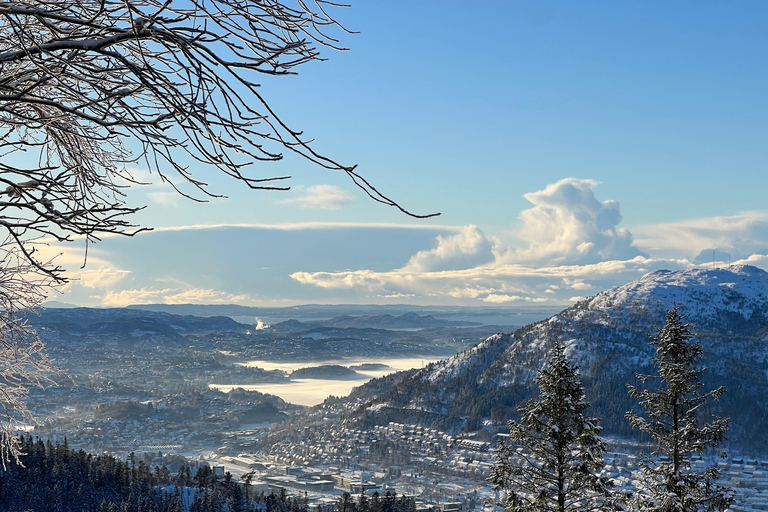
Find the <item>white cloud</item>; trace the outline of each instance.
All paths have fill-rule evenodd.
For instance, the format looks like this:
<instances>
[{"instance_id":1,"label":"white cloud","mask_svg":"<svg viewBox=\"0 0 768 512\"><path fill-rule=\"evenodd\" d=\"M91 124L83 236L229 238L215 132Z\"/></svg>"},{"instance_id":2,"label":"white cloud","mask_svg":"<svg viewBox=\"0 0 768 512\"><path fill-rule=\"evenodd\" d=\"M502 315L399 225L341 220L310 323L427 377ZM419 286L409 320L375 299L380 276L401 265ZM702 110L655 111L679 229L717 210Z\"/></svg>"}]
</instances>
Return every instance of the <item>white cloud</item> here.
<instances>
[{"instance_id":1,"label":"white cloud","mask_svg":"<svg viewBox=\"0 0 768 512\"><path fill-rule=\"evenodd\" d=\"M652 251L656 254L694 259L701 251L716 248L723 252L730 252L733 260L744 258L756 253L768 253L768 212L749 211L730 216L720 216L638 226L635 230L638 234L637 245L647 251Z\"/></svg>"},{"instance_id":2,"label":"white cloud","mask_svg":"<svg viewBox=\"0 0 768 512\"><path fill-rule=\"evenodd\" d=\"M598 201L594 194L595 181L568 178L524 196L535 206L520 213L522 227L517 237L523 247L503 246L499 240L487 238L477 226L468 225L454 234L437 236L437 247L417 252L401 269L379 272L366 269L337 272L294 272L290 277L299 282L330 290L356 289L376 293L385 290L431 297L478 300L488 303L566 301L574 292L597 291L603 287L634 279L655 268L689 266L687 259L676 262L654 260L649 258L632 245L632 235L628 230L618 227L621 217L618 203L614 201Z\"/></svg>"},{"instance_id":3,"label":"white cloud","mask_svg":"<svg viewBox=\"0 0 768 512\"><path fill-rule=\"evenodd\" d=\"M163 303L168 304L215 304L238 303L249 301L250 297L246 295L237 295L211 289L196 288L181 290L172 288L156 289L146 287L139 289L128 289L108 292L100 298L103 306L120 307L135 304Z\"/></svg>"},{"instance_id":4,"label":"white cloud","mask_svg":"<svg viewBox=\"0 0 768 512\"><path fill-rule=\"evenodd\" d=\"M343 222L296 222L294 223L277 223L273 224L259 223L232 223L198 224L175 226L166 226L154 227L149 231L142 232L135 236L146 236L158 233L214 230L236 228L277 231L303 231L348 229L361 228L374 230L378 229L387 230L396 229L420 231L447 232L459 232L464 228L460 226L440 224L413 224L391 223ZM41 244L48 244L59 249L66 246L58 244L55 238L45 238L40 240ZM99 239L120 238L124 236L116 233L104 233L99 235ZM72 235L71 240L84 240L82 235Z\"/></svg>"},{"instance_id":5,"label":"white cloud","mask_svg":"<svg viewBox=\"0 0 768 512\"><path fill-rule=\"evenodd\" d=\"M304 194L296 197L283 200L282 202L288 204L295 204L302 208L336 210L353 199L354 197L351 193L346 191L335 185L323 184L306 187L296 187L295 190Z\"/></svg>"},{"instance_id":6,"label":"white cloud","mask_svg":"<svg viewBox=\"0 0 768 512\"><path fill-rule=\"evenodd\" d=\"M132 166L126 166L125 169L117 169L114 180L115 184L122 187L130 187L138 185L152 187L171 187L171 184L178 186L189 182L174 171L161 177L158 172L150 172L147 168Z\"/></svg>"},{"instance_id":7,"label":"white cloud","mask_svg":"<svg viewBox=\"0 0 768 512\"><path fill-rule=\"evenodd\" d=\"M85 269L75 273L71 276L74 282L77 282L87 288L105 288L113 286L122 280L126 275L130 274L130 271L118 269L110 265L102 265L96 268Z\"/></svg>"},{"instance_id":8,"label":"white cloud","mask_svg":"<svg viewBox=\"0 0 768 512\"><path fill-rule=\"evenodd\" d=\"M177 207L179 204L179 198L181 197L179 193L175 191L154 191L148 193L147 197L152 201L163 206L168 206Z\"/></svg>"},{"instance_id":9,"label":"white cloud","mask_svg":"<svg viewBox=\"0 0 768 512\"><path fill-rule=\"evenodd\" d=\"M741 264L757 266L762 268L768 271L768 255L758 254L753 254L746 258L734 261L733 264Z\"/></svg>"},{"instance_id":10,"label":"white cloud","mask_svg":"<svg viewBox=\"0 0 768 512\"><path fill-rule=\"evenodd\" d=\"M503 294L488 294L483 300L484 302L499 303L505 303L518 301L525 300L525 298L517 295L512 296Z\"/></svg>"},{"instance_id":11,"label":"white cloud","mask_svg":"<svg viewBox=\"0 0 768 512\"><path fill-rule=\"evenodd\" d=\"M88 248L87 268L82 269L86 243L81 238L72 243L39 244L38 254L49 258L56 256L55 262L66 268L70 282L60 290L66 295L62 300L85 305L117 304L134 302L166 302L213 301L240 302L251 289L259 289L258 299L246 298L249 303L270 301L272 297L279 297L286 284L296 286L287 274L306 268L298 262L311 263L322 261L320 270L339 261L335 253L343 253L345 259L340 268L354 267L358 254L366 255L367 239L383 245L374 255L382 261L406 262L409 256L426 246L439 234L447 238L460 231L460 227L439 225L409 225L389 223L370 224L361 222L335 223L312 222L283 224L234 224L175 226L137 235L132 239L116 236L104 236L105 240ZM244 250L255 247L253 260L241 259L226 251L217 250L215 244L223 241ZM224 299L205 296L185 297L183 291L190 289L212 289L231 293ZM330 246L311 253L306 253L305 236L334 241ZM270 239L270 245L261 247L251 241L263 235ZM346 243L362 242L358 250L346 249ZM405 234L407 249L398 248L398 242ZM309 293L299 294L292 303L304 301ZM380 292L393 300L399 291ZM190 254L184 253L194 244L202 244ZM284 251L290 251L296 258L284 258ZM155 265L147 254L160 258ZM257 271L260 267L269 267L269 272ZM205 241L215 239L214 245ZM125 288L130 290L120 295Z\"/></svg>"},{"instance_id":12,"label":"white cloud","mask_svg":"<svg viewBox=\"0 0 768 512\"><path fill-rule=\"evenodd\" d=\"M563 282L564 287L574 290L589 290L594 289L594 286L579 279L564 278L562 282Z\"/></svg>"},{"instance_id":13,"label":"white cloud","mask_svg":"<svg viewBox=\"0 0 768 512\"><path fill-rule=\"evenodd\" d=\"M287 278L295 291L297 282L319 289L305 295L298 292L293 300L350 300L405 300L409 302L499 304L558 303L562 304L638 278L647 272L662 268L689 268L695 264L693 256L705 247L734 247L732 259L768 268L768 256L761 255L759 240L768 240L768 213L748 212L734 216L692 220L632 228L642 233L637 244L628 230L619 228L620 210L616 201L599 201L595 196L596 181L568 178L526 195L533 206L520 214L521 228L513 243L486 236L478 226L343 223L229 224L164 227L151 234L139 234L147 244L164 232L190 231L190 240L200 240L196 231L238 228L294 233L289 236L303 241L301 231L356 229L370 234L385 246L395 247L401 239L414 239L411 246L392 257L366 259L365 244L343 264L335 265L338 258L332 255L318 264L314 254L285 265L280 261L258 261L258 265L271 267L269 272L248 274L257 283L260 275L270 275L272 289L292 289L284 283ZM189 273L160 276L140 267L122 252L119 259L99 250L102 244L90 251L88 269L80 272L83 244L73 246L61 257L81 280L72 286L107 305L156 302L176 303L183 302L254 302L253 298L242 294L246 289L240 281L232 285L232 258L226 259L230 274L193 275ZM260 287L259 301L268 300L272 292ZM212 267L223 259L211 255ZM377 261L369 265L357 265L357 261ZM345 271L324 271L332 265ZM635 245L654 255L645 256ZM736 251L735 247L745 247L743 254ZM61 247L46 248L52 253Z\"/></svg>"},{"instance_id":14,"label":"white cloud","mask_svg":"<svg viewBox=\"0 0 768 512\"><path fill-rule=\"evenodd\" d=\"M113 182L120 187L129 187L137 185L152 185L162 180L159 177L156 173L151 173L148 169L131 166L127 166L123 169L117 169L114 173Z\"/></svg>"},{"instance_id":15,"label":"white cloud","mask_svg":"<svg viewBox=\"0 0 768 512\"><path fill-rule=\"evenodd\" d=\"M377 295L377 297L391 299L410 299L416 297L416 295L414 294L392 293L388 293L390 294Z\"/></svg>"},{"instance_id":16,"label":"white cloud","mask_svg":"<svg viewBox=\"0 0 768 512\"><path fill-rule=\"evenodd\" d=\"M528 246L521 249L505 249L500 251L500 258L510 262L547 262L551 264L574 263L578 264L617 259L629 259L642 254L633 244L632 234L626 229L617 227L622 219L618 202L612 200L598 201L593 190L597 185L597 181L572 178L566 178L535 192L528 193L523 196L535 206L520 213L522 226L517 236Z\"/></svg>"},{"instance_id":17,"label":"white cloud","mask_svg":"<svg viewBox=\"0 0 768 512\"><path fill-rule=\"evenodd\" d=\"M496 290L494 288L476 287L470 287L457 287L452 289L447 292L448 295L455 298L477 298L481 296L490 294Z\"/></svg>"},{"instance_id":18,"label":"white cloud","mask_svg":"<svg viewBox=\"0 0 768 512\"><path fill-rule=\"evenodd\" d=\"M494 258L492 251L492 244L478 227L473 224L462 228L457 234L444 237L441 235L437 236L437 246L433 249L420 251L410 258L403 270L414 271L429 271L459 269L491 262Z\"/></svg>"},{"instance_id":19,"label":"white cloud","mask_svg":"<svg viewBox=\"0 0 768 512\"><path fill-rule=\"evenodd\" d=\"M686 260L652 259L638 256L630 260L613 260L584 265L534 266L514 264L502 264L443 271L429 271L423 272L403 269L381 272L366 270L335 272L294 272L290 277L299 282L316 286L330 290L359 289L375 292L381 290L394 290L404 293L413 293L423 296L466 298L485 300L488 296L490 302L510 301L494 295L520 296L522 300L532 301L541 298L543 290L549 289L555 292L553 298L565 302L573 289L579 290L592 289L597 290L636 279L650 271L662 268L686 268L692 265ZM554 282L571 283L569 287L558 288L550 286Z\"/></svg>"}]
</instances>

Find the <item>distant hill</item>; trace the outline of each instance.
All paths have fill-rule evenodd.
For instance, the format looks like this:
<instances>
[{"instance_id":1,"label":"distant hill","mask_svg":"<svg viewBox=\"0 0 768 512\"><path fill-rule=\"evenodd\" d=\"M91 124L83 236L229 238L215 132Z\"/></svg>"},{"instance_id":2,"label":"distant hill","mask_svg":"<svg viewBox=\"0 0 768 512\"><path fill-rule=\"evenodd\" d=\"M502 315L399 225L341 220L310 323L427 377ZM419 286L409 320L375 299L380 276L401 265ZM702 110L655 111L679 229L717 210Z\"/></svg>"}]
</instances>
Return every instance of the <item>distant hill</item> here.
<instances>
[{"instance_id":1,"label":"distant hill","mask_svg":"<svg viewBox=\"0 0 768 512\"><path fill-rule=\"evenodd\" d=\"M236 305L168 304L129 305L126 309L162 312L178 315L213 316L230 316L240 321L249 323L259 317L270 323L278 323L285 320L295 319L303 322L326 321L336 320L343 321L348 317L374 319L387 316L396 317L412 314L427 317L431 316L440 322L442 317L459 317L471 320L460 325L467 326L483 324L522 325L521 318L543 318L557 312L558 308L549 306L502 307L424 306L401 304L378 305L364 304L309 304L286 307L253 307Z\"/></svg>"},{"instance_id":2,"label":"distant hill","mask_svg":"<svg viewBox=\"0 0 768 512\"><path fill-rule=\"evenodd\" d=\"M453 322L415 314L370 316L358 322L355 317L347 317L338 322L358 325L373 324L391 325L391 329L364 327L342 327L330 325L327 321L307 321L290 320L274 324L257 326L240 323L227 316L208 316L176 315L165 312L128 308L47 308L28 316L30 323L36 328L50 348L59 346L60 342L73 348L82 342L118 341L125 349L147 344L155 346L161 343L216 342L217 339L226 345L225 350L247 359L302 360L313 361L337 359L341 357L374 357L420 355L447 355L471 344L498 330L493 326L480 326L458 327L453 325L470 322ZM229 375L226 379L234 379L232 383L240 382L245 374Z\"/></svg>"},{"instance_id":3,"label":"distant hill","mask_svg":"<svg viewBox=\"0 0 768 512\"><path fill-rule=\"evenodd\" d=\"M197 317L189 315L174 315L166 313L122 308L46 308L38 315L30 315L29 319L33 326L57 331L63 334L76 336L106 334L129 337L140 337L150 335L180 339L183 334L221 332L246 332L251 326L238 323L226 316L208 317Z\"/></svg>"},{"instance_id":4,"label":"distant hill","mask_svg":"<svg viewBox=\"0 0 768 512\"><path fill-rule=\"evenodd\" d=\"M502 426L506 419L515 416L515 407L533 394L533 378L557 341L566 344L569 358L580 365L588 400L593 403L592 414L602 417L606 435L634 436L623 416L625 412L636 405L627 395L626 382L636 383L635 372L651 373L653 352L646 335L664 324L666 310L679 304L704 350L703 365L709 367L703 378L708 388L726 385L727 393L711 410L732 418L730 442L741 450L768 453L768 279L768 273L753 266L733 266L716 270L659 271L648 274L639 280L604 292L584 300L548 319L522 328L512 334L491 336L474 347L451 358L414 370L374 380L356 389L349 399L363 399L367 403L357 411L360 419L367 422L412 421L471 431L478 428L483 420L492 419Z\"/></svg>"},{"instance_id":5,"label":"distant hill","mask_svg":"<svg viewBox=\"0 0 768 512\"><path fill-rule=\"evenodd\" d=\"M336 316L328 320L302 321L292 319L272 325L274 329L285 332L287 331L294 332L306 330L334 328L339 329L374 329L397 330L410 330L453 327L469 327L482 325L478 322L464 321L454 321L435 318L431 315L420 315L413 312L409 312L398 316L388 314L355 316L345 315Z\"/></svg>"},{"instance_id":6,"label":"distant hill","mask_svg":"<svg viewBox=\"0 0 768 512\"><path fill-rule=\"evenodd\" d=\"M460 327L482 325L478 322L462 321L453 321L438 319L431 315L425 315L423 316L413 312L409 312L398 316L394 316L389 314L370 316L371 315L357 316L344 315L335 317L323 323L329 326L338 327L370 328L395 330L402 329L419 329L435 327Z\"/></svg>"},{"instance_id":7,"label":"distant hill","mask_svg":"<svg viewBox=\"0 0 768 512\"><path fill-rule=\"evenodd\" d=\"M339 365L322 365L318 366L301 368L293 371L290 375L290 379L300 379L304 378L317 379L347 379L362 378L355 370Z\"/></svg>"},{"instance_id":8,"label":"distant hill","mask_svg":"<svg viewBox=\"0 0 768 512\"><path fill-rule=\"evenodd\" d=\"M62 309L69 308L76 308L80 306L64 302L53 300L43 302L43 307L48 308L58 308Z\"/></svg>"}]
</instances>

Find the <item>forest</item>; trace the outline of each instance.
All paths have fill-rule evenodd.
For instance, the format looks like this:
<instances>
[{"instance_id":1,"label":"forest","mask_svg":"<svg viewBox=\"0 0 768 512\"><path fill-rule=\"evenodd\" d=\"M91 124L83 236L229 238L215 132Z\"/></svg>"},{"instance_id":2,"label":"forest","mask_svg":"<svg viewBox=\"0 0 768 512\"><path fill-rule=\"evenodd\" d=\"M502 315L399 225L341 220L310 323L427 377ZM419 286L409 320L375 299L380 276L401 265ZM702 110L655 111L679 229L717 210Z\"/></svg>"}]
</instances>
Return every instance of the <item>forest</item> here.
<instances>
[{"instance_id":1,"label":"forest","mask_svg":"<svg viewBox=\"0 0 768 512\"><path fill-rule=\"evenodd\" d=\"M0 512L33 511L74 512L189 512L306 512L311 509L320 512L415 512L414 499L387 491L383 496L376 492L353 499L349 493L344 493L336 504L310 507L307 496L288 496L284 489L268 493L252 493L250 479L237 480L228 472L221 478L207 465L201 465L193 475L189 466L183 466L174 476L165 466L152 468L132 453L125 462L108 455L93 455L81 450L70 449L66 440L58 445L25 435L19 438L21 453L19 464L11 463L0 471Z\"/></svg>"}]
</instances>

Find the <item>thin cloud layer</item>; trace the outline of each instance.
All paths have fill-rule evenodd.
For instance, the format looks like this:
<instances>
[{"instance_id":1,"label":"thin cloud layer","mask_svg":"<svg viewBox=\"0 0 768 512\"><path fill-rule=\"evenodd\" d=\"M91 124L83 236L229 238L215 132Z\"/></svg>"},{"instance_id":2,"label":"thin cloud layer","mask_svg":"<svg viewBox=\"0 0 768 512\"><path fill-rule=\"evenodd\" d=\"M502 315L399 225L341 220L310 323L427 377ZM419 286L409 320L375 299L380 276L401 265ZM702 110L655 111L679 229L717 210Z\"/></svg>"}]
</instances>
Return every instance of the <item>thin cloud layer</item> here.
<instances>
[{"instance_id":1,"label":"thin cloud layer","mask_svg":"<svg viewBox=\"0 0 768 512\"><path fill-rule=\"evenodd\" d=\"M123 280L131 272L127 270L122 270L109 265L102 265L96 268L92 268L84 269L72 276L73 282L77 282L84 287L94 289L111 287Z\"/></svg>"},{"instance_id":2,"label":"thin cloud layer","mask_svg":"<svg viewBox=\"0 0 768 512\"><path fill-rule=\"evenodd\" d=\"M368 270L337 272L297 272L290 275L296 281L330 290L355 289L365 290L370 293L410 293L435 299L445 298L470 299L498 304L516 302L522 303L541 302L563 303L587 290L597 291L636 279L651 271L663 268L687 268L691 264L686 260L653 259L638 256L630 260L613 260L584 265L567 265L538 267L516 264L506 264L447 271L419 272L400 269L387 272L375 272Z\"/></svg>"},{"instance_id":3,"label":"thin cloud layer","mask_svg":"<svg viewBox=\"0 0 768 512\"><path fill-rule=\"evenodd\" d=\"M684 257L692 259L705 250L718 249L718 253L730 253L733 260L747 258L754 254L765 254L768 250L768 212L749 211L730 216L721 216L639 226L637 230L641 237L636 244L646 250L669 256Z\"/></svg>"},{"instance_id":4,"label":"thin cloud layer","mask_svg":"<svg viewBox=\"0 0 768 512\"><path fill-rule=\"evenodd\" d=\"M358 267L361 261L374 271L381 271L407 264L409 258L430 244L439 235L447 239L461 231L457 226L347 223L296 223L292 224L247 224L206 226L198 225L164 228L139 234L134 237L106 236L99 244L89 246L87 267L82 269L85 243L59 244L52 241L42 246L51 257L61 253L55 261L68 269L69 284L61 290L58 300L85 305L114 305L154 302L234 302L251 305L270 304L288 299L292 304L323 301L325 293L320 288L303 286L288 275L299 270L331 270ZM336 296L335 300L354 301L356 292L352 291ZM373 300L397 300L398 294L383 294Z\"/></svg>"},{"instance_id":5,"label":"thin cloud layer","mask_svg":"<svg viewBox=\"0 0 768 512\"><path fill-rule=\"evenodd\" d=\"M200 288L186 282L162 276L152 279L157 286L131 287L134 283L133 271L119 268L107 262L102 251L95 250L95 255L89 256L88 265L84 268L79 268L68 273L69 282L58 289L64 299L73 294L88 293L90 298L98 301L100 305L111 307L122 307L134 304L162 303L169 304L203 303L210 304L244 303L253 299L246 294L238 294L207 288ZM59 263L82 262L82 256L75 247L64 245L49 247L49 250L60 250L59 256L55 261Z\"/></svg>"},{"instance_id":6,"label":"thin cloud layer","mask_svg":"<svg viewBox=\"0 0 768 512\"><path fill-rule=\"evenodd\" d=\"M304 193L300 196L283 200L282 202L286 204L295 204L301 208L316 209L337 210L354 198L352 194L334 185L322 184L305 187L295 187L299 191Z\"/></svg>"},{"instance_id":7,"label":"thin cloud layer","mask_svg":"<svg viewBox=\"0 0 768 512\"><path fill-rule=\"evenodd\" d=\"M246 295L238 295L211 289L194 288L183 290L172 288L158 289L142 288L140 289L130 289L107 292L102 298L102 305L113 307L122 307L134 304L153 304L157 303L170 304L231 304L248 302L252 299Z\"/></svg>"},{"instance_id":8,"label":"thin cloud layer","mask_svg":"<svg viewBox=\"0 0 768 512\"><path fill-rule=\"evenodd\" d=\"M181 197L179 193L174 190L169 191L158 191L148 192L147 197L153 202L163 206L170 207L179 207L179 201Z\"/></svg>"}]
</instances>

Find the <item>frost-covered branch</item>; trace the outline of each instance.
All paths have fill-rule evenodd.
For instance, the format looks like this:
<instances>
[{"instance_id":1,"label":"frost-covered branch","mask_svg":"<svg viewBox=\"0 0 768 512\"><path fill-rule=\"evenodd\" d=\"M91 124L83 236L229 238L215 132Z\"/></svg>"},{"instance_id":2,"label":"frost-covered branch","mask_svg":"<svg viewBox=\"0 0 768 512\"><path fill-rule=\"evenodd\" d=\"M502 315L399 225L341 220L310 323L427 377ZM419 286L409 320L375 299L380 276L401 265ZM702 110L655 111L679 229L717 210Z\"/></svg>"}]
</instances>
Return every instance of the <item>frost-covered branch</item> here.
<instances>
[{"instance_id":1,"label":"frost-covered branch","mask_svg":"<svg viewBox=\"0 0 768 512\"><path fill-rule=\"evenodd\" d=\"M136 183L125 164L141 164L167 183L187 182L195 192L179 192L199 200L220 195L196 175L190 162L211 166L253 189L284 190L288 176L268 176L252 163L281 160L285 151L295 153L325 169L343 171L374 200L405 210L377 190L355 170L317 152L301 132L287 126L259 91L259 77L295 74L297 66L321 58L319 48L344 49L328 31L344 30L325 10L329 3L317 0L312 7L300 0L292 7L282 2L249 0L121 1L82 0L61 2L36 1L26 2L0 2L0 153L3 162L0 178L6 192L0 203L0 219L15 239L39 233L61 239L73 233L94 239L103 232L133 233L127 218L138 209L124 204L121 188Z\"/></svg>"},{"instance_id":2,"label":"frost-covered branch","mask_svg":"<svg viewBox=\"0 0 768 512\"><path fill-rule=\"evenodd\" d=\"M309 138L286 124L262 94L259 85L262 79L294 74L299 66L322 59L320 49L344 50L336 35L346 31L327 11L341 5L323 0L185 0L32 0L23 2L0 1L0 241L1 273L0 294L8 298L0 311L0 373L2 420L24 410L20 394L24 383L36 383L33 369L49 365L33 332L16 320L16 313L38 304L52 286L66 281L63 269L39 257L34 244L42 240L67 241L79 236L88 244L109 233L132 235L144 229L129 220L141 208L125 203L124 188L140 184L128 168L144 167L185 196L199 201L222 194L208 187L198 170L211 167L254 190L285 190L288 176L274 175L259 163L282 160L284 152L294 153L323 169L342 171L373 199L413 215L382 193L357 172L355 166L344 165L314 149ZM0 458L5 461L14 451L6 444Z\"/></svg>"},{"instance_id":3,"label":"frost-covered branch","mask_svg":"<svg viewBox=\"0 0 768 512\"><path fill-rule=\"evenodd\" d=\"M19 450L16 443L15 430L22 425L35 423L25 401L29 388L50 383L51 376L56 369L46 354L44 345L36 333L28 324L28 315L38 307L52 284L53 279L27 263L28 257L18 252L18 244L7 238L0 246L4 256L0 263L0 464L4 468L7 462L18 460Z\"/></svg>"}]
</instances>

